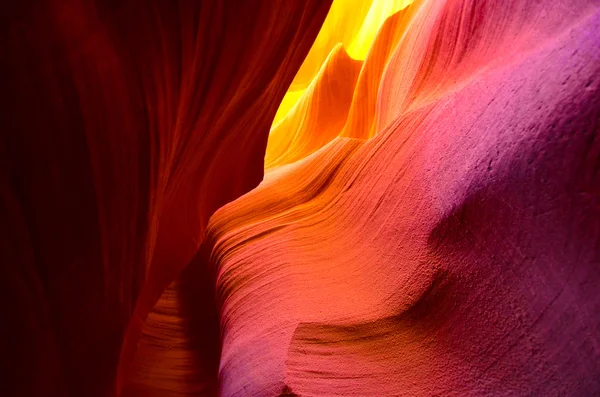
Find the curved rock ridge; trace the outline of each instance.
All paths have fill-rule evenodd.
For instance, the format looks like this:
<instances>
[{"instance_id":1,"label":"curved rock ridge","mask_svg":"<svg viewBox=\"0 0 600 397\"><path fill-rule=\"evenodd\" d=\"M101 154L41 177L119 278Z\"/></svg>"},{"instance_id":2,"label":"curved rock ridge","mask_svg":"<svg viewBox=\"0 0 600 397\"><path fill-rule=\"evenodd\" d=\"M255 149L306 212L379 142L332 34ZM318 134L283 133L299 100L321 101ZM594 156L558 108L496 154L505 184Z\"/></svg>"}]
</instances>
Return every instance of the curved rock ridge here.
<instances>
[{"instance_id":1,"label":"curved rock ridge","mask_svg":"<svg viewBox=\"0 0 600 397\"><path fill-rule=\"evenodd\" d=\"M270 132L265 158L265 169L276 167L299 160L319 149L338 135L345 123L355 88L355 85L362 63L349 57L342 45L338 44L332 51L319 72L299 101L283 120L278 123Z\"/></svg>"},{"instance_id":2,"label":"curved rock ridge","mask_svg":"<svg viewBox=\"0 0 600 397\"><path fill-rule=\"evenodd\" d=\"M269 128L281 100L318 33L332 2L319 0L297 2L207 1L144 1L24 0L5 5L0 17L1 86L4 99L0 113L0 239L1 299L5 321L2 328L2 394L9 396L114 396L132 377L142 389L129 388L130 395L163 395L187 368L173 364L163 336L141 342L140 347L162 349L164 354L141 352L164 363L145 374L130 373L145 318L164 291L193 258L204 236L207 220L217 208L256 186L263 178L263 161ZM175 329L180 325L161 310L176 310L175 296L167 290L164 305L150 317L149 324ZM210 339L217 318L200 318L213 323L199 329ZM210 350L206 362L194 368L219 366ZM209 283L207 300L196 305L214 307ZM198 387L191 382L189 391L173 395L197 395ZM153 365L146 360L139 369L144 372ZM157 332L147 328L144 332L150 339ZM216 385L216 370L211 369L212 383Z\"/></svg>"},{"instance_id":3,"label":"curved rock ridge","mask_svg":"<svg viewBox=\"0 0 600 397\"><path fill-rule=\"evenodd\" d=\"M387 19L378 32L366 57L359 75L353 95L352 102L346 122L339 136L367 139L375 135L374 120L379 88L381 81L382 75L397 44L402 39L414 17L417 13L422 3L421 1L417 1Z\"/></svg>"},{"instance_id":4,"label":"curved rock ridge","mask_svg":"<svg viewBox=\"0 0 600 397\"><path fill-rule=\"evenodd\" d=\"M265 169L268 170L303 158L320 148L337 136L343 136L366 139L373 135L377 92L384 68L396 45L401 38L420 6L419 2L411 6L406 2L389 2L387 7L379 2L374 2L360 32L354 40L357 45L351 44L354 48L363 47L367 42L366 37L372 37L368 42L374 42L368 53L361 50L361 57L365 59L364 63L351 59L340 42L334 47L308 88L303 90L298 101L283 119L279 120L271 129L265 157ZM397 8L403 9L382 23L378 19ZM381 30L372 33L373 28L381 25ZM287 105L282 103L280 110ZM325 25L320 34L324 33Z\"/></svg>"},{"instance_id":5,"label":"curved rock ridge","mask_svg":"<svg viewBox=\"0 0 600 397\"><path fill-rule=\"evenodd\" d=\"M210 219L204 249L215 274L222 343L219 374L223 396L297 395L302 396L427 396L594 395L600 393L598 349L600 342L600 296L596 293L600 272L600 6L594 1L422 0L388 20L375 43L381 54L371 65L373 77L364 77L365 93L377 89L376 106L355 93L371 119L364 123L349 122L357 139L338 137L301 160L268 170L262 183L254 190L219 209ZM363 72L375 50L374 46L362 66Z\"/></svg>"},{"instance_id":6,"label":"curved rock ridge","mask_svg":"<svg viewBox=\"0 0 600 397\"><path fill-rule=\"evenodd\" d=\"M273 127L279 123L305 94L306 89L311 85L333 49L341 44L352 58L356 60L364 60L379 29L387 17L409 5L414 0L334 0L326 19L317 37L288 90L280 104L273 122Z\"/></svg>"}]
</instances>

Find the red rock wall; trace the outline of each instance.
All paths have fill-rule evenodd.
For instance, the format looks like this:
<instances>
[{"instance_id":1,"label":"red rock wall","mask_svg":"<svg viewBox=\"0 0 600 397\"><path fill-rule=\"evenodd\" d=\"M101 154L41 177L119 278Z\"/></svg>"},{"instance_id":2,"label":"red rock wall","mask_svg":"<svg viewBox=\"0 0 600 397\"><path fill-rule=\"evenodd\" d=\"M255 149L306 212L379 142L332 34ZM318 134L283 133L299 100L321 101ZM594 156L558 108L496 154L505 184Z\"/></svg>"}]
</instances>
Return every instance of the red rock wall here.
<instances>
[{"instance_id":1,"label":"red rock wall","mask_svg":"<svg viewBox=\"0 0 600 397\"><path fill-rule=\"evenodd\" d=\"M113 396L131 375L129 370L144 320L162 293L194 256L203 238L206 222L215 209L257 185L263 176L263 159L269 126L280 101L317 34L331 2L318 0L297 2L213 1L45 1L17 1L3 6L1 21L1 86L0 191L2 324L3 396Z\"/></svg>"}]
</instances>

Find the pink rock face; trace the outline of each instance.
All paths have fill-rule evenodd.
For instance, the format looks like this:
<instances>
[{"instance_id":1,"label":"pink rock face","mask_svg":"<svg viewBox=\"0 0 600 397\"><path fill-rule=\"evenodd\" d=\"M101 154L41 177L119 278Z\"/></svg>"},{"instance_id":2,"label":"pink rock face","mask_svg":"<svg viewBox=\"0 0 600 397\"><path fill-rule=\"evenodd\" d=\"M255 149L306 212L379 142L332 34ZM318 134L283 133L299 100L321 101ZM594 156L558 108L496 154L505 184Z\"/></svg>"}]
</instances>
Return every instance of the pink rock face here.
<instances>
[{"instance_id":1,"label":"pink rock face","mask_svg":"<svg viewBox=\"0 0 600 397\"><path fill-rule=\"evenodd\" d=\"M211 251L210 261L215 270L222 339L220 374L223 396L297 395L302 396L585 396L600 393L600 270L600 8L593 1L446 1L414 2L418 9L383 70L378 95L375 137L369 140L337 138L304 160L270 170L258 188L220 209L210 220L206 244Z\"/></svg>"}]
</instances>

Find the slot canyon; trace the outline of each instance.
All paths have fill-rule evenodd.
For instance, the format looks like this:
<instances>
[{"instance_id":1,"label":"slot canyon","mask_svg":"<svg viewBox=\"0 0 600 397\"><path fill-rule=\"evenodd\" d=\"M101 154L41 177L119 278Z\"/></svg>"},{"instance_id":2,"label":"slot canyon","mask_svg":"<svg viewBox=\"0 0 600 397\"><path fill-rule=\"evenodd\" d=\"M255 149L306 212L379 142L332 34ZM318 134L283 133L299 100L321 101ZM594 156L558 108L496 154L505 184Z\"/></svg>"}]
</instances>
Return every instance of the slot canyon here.
<instances>
[{"instance_id":1,"label":"slot canyon","mask_svg":"<svg viewBox=\"0 0 600 397\"><path fill-rule=\"evenodd\" d=\"M19 0L2 5L0 52L0 248L1 356L0 395L8 397L98 397L439 396L600 396L600 0Z\"/></svg>"}]
</instances>

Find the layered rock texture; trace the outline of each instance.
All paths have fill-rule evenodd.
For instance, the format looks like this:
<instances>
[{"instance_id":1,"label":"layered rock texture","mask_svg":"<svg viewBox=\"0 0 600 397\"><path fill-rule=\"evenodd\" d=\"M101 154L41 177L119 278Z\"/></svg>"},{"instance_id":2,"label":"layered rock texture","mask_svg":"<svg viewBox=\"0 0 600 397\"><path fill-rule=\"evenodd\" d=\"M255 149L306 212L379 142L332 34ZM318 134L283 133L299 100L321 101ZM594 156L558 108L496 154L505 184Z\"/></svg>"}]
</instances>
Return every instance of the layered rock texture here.
<instances>
[{"instance_id":1,"label":"layered rock texture","mask_svg":"<svg viewBox=\"0 0 600 397\"><path fill-rule=\"evenodd\" d=\"M266 156L267 174L258 188L218 210L210 220L207 243L215 273L223 347L220 368L223 395L274 395L277 390L300 396L584 396L600 394L600 295L597 290L600 279L600 12L597 1L507 1L418 1L387 18L362 64L353 64L339 47L334 48L315 80L291 112L273 127ZM321 90L336 92L337 102L323 97ZM348 86L355 86L349 102Z\"/></svg>"},{"instance_id":2,"label":"layered rock texture","mask_svg":"<svg viewBox=\"0 0 600 397\"><path fill-rule=\"evenodd\" d=\"M8 396L587 396L600 394L600 5L596 0L572 0L258 1L42 1L21 1L7 7L0 17L2 58L0 124L0 285L2 308L2 393Z\"/></svg>"}]
</instances>

